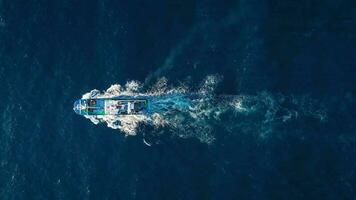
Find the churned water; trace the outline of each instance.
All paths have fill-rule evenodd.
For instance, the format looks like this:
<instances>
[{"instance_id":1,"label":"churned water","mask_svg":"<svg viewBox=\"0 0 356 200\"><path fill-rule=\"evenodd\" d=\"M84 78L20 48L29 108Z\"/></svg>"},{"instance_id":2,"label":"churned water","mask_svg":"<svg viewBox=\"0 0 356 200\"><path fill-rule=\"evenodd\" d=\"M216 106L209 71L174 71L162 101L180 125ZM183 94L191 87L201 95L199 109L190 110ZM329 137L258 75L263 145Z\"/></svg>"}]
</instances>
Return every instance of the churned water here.
<instances>
[{"instance_id":1,"label":"churned water","mask_svg":"<svg viewBox=\"0 0 356 200\"><path fill-rule=\"evenodd\" d=\"M354 158L356 150L355 106L356 4L352 1L310 1L274 0L266 1L230 0L226 1L208 0L155 1L73 0L0 0L0 118L0 199L240 199L354 199L356 195L356 162ZM149 96L152 104L150 113L144 116L98 117L87 118L74 114L72 107L75 100L84 97L109 97L121 94Z\"/></svg>"}]
</instances>

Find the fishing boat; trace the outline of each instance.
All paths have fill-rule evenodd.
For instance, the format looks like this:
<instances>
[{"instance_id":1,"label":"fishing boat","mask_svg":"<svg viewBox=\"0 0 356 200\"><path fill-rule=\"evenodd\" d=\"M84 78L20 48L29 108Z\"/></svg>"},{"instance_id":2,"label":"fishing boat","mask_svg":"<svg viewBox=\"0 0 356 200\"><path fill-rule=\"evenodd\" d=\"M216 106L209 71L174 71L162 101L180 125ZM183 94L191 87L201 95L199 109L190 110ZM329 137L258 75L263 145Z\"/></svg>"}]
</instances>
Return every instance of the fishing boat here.
<instances>
[{"instance_id":1,"label":"fishing boat","mask_svg":"<svg viewBox=\"0 0 356 200\"><path fill-rule=\"evenodd\" d=\"M80 115L143 115L147 113L148 109L148 99L141 97L134 97L120 96L122 97L108 98L100 98L84 99L80 99L74 102L73 110Z\"/></svg>"}]
</instances>

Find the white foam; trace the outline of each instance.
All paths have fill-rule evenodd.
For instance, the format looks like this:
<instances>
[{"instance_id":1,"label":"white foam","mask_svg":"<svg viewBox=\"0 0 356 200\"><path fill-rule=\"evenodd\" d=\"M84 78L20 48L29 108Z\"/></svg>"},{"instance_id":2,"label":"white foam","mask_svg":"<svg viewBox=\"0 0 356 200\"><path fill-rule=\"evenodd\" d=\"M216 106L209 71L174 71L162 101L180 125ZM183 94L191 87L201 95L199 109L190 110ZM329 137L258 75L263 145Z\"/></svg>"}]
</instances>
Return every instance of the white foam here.
<instances>
[{"instance_id":1,"label":"white foam","mask_svg":"<svg viewBox=\"0 0 356 200\"><path fill-rule=\"evenodd\" d=\"M185 138L190 137L195 137L205 143L212 143L215 139L213 135L214 124L220 123L222 114L230 111L236 115L242 114L247 115L256 115L260 121L253 122L254 126L261 125L256 131L260 130L262 138L267 136L273 129L273 123L277 122L286 123L303 115L310 115L322 120L327 117L324 111L313 107L310 102L302 98L296 98L292 96L274 95L267 92L263 92L255 96L239 95L220 96L217 98L213 95L217 84L221 81L221 77L212 75L205 78L196 92L192 91L185 85L174 87L168 85L168 80L164 77L160 79L148 90L142 91L143 86L140 82L134 81L127 82L124 86L117 84L112 85L105 91L101 91L95 89L83 95L83 98L109 98L123 95L128 96L147 96L150 100L150 112L146 115L126 115L116 116L112 115L98 116L84 116L95 124L102 123L107 123L108 127L119 130L127 135L136 135L137 129L142 122L150 125L155 129L168 129L177 136ZM238 121L233 121L229 127L224 127L228 130L233 130L233 126L240 126ZM285 101L297 108L289 108L282 106ZM221 123L230 123L225 121ZM233 118L229 120L237 120Z\"/></svg>"},{"instance_id":2,"label":"white foam","mask_svg":"<svg viewBox=\"0 0 356 200\"><path fill-rule=\"evenodd\" d=\"M125 135L136 135L137 128L140 123L147 123L152 125L155 129L164 128L168 128L175 132L184 132L188 124L190 127L190 133L182 135L195 135L191 132L200 132L202 121L213 112L203 106L205 102L201 99L195 100L194 103L185 96L190 94L189 87L182 85L175 87L168 86L168 81L165 77L161 77L148 91L142 91L142 83L135 81L129 81L124 86L117 84L112 85L106 90L102 92L96 89L92 90L81 97L85 99L94 98L109 98L119 96L146 96L151 98L152 100L150 107L152 111L149 115L126 115L116 116L112 115L96 116L86 116L93 124L106 123L108 127L122 131ZM208 76L203 82L198 92L206 94L212 92L218 81L218 77L212 76ZM206 134L200 140L212 141L211 137L207 137ZM185 117L190 116L195 122L190 123ZM206 131L211 128L205 128Z\"/></svg>"}]
</instances>

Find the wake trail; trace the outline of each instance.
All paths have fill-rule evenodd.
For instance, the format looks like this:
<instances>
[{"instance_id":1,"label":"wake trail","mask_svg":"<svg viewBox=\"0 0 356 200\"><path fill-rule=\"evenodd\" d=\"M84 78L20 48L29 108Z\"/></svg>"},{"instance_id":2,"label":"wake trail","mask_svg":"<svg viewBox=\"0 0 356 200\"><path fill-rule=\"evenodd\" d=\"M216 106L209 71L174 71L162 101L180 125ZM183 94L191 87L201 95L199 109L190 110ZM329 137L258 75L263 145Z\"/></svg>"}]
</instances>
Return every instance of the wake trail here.
<instances>
[{"instance_id":1,"label":"wake trail","mask_svg":"<svg viewBox=\"0 0 356 200\"><path fill-rule=\"evenodd\" d=\"M135 81L131 81L122 86L117 84L112 86L105 91L93 90L83 95L83 98L108 98L122 95L133 96L145 96L149 101L149 112L145 115L126 115L116 116L112 115L96 116L84 116L96 124L104 122L111 128L120 130L127 135L136 135L140 124L146 124L152 126L158 134L163 129L179 137L185 138L194 137L202 142L210 144L215 140L214 133L221 131L221 126L225 131L236 132L239 128L252 129L264 136L272 130L278 124L285 123L305 117L312 117L322 121L326 119L326 111L316 102L314 102L307 97L299 97L280 95L273 95L267 92L262 92L256 95L215 95L214 91L220 79L218 76L207 76L198 89L193 91L188 87L183 85L175 87L168 86L168 80L164 78L159 79L149 90L142 91L143 85Z\"/></svg>"}]
</instances>

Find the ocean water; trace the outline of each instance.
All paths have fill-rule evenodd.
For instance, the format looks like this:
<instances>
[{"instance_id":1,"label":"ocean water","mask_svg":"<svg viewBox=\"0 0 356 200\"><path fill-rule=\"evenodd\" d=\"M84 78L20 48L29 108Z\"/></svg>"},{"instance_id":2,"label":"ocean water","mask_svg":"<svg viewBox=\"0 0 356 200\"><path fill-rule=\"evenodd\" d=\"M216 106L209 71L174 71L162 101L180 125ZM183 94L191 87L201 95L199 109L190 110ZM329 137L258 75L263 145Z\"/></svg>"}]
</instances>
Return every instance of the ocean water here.
<instances>
[{"instance_id":1,"label":"ocean water","mask_svg":"<svg viewBox=\"0 0 356 200\"><path fill-rule=\"evenodd\" d=\"M355 118L356 72L356 3L352 1L305 1L279 0L261 1L235 0L219 1L215 0L127 1L101 0L0 0L0 123L0 199L237 199L354 199L356 195L356 122ZM145 94L153 99L153 112L149 115L136 118L86 118L75 114L72 109L74 101L84 96L110 96L124 93L132 95Z\"/></svg>"}]
</instances>

